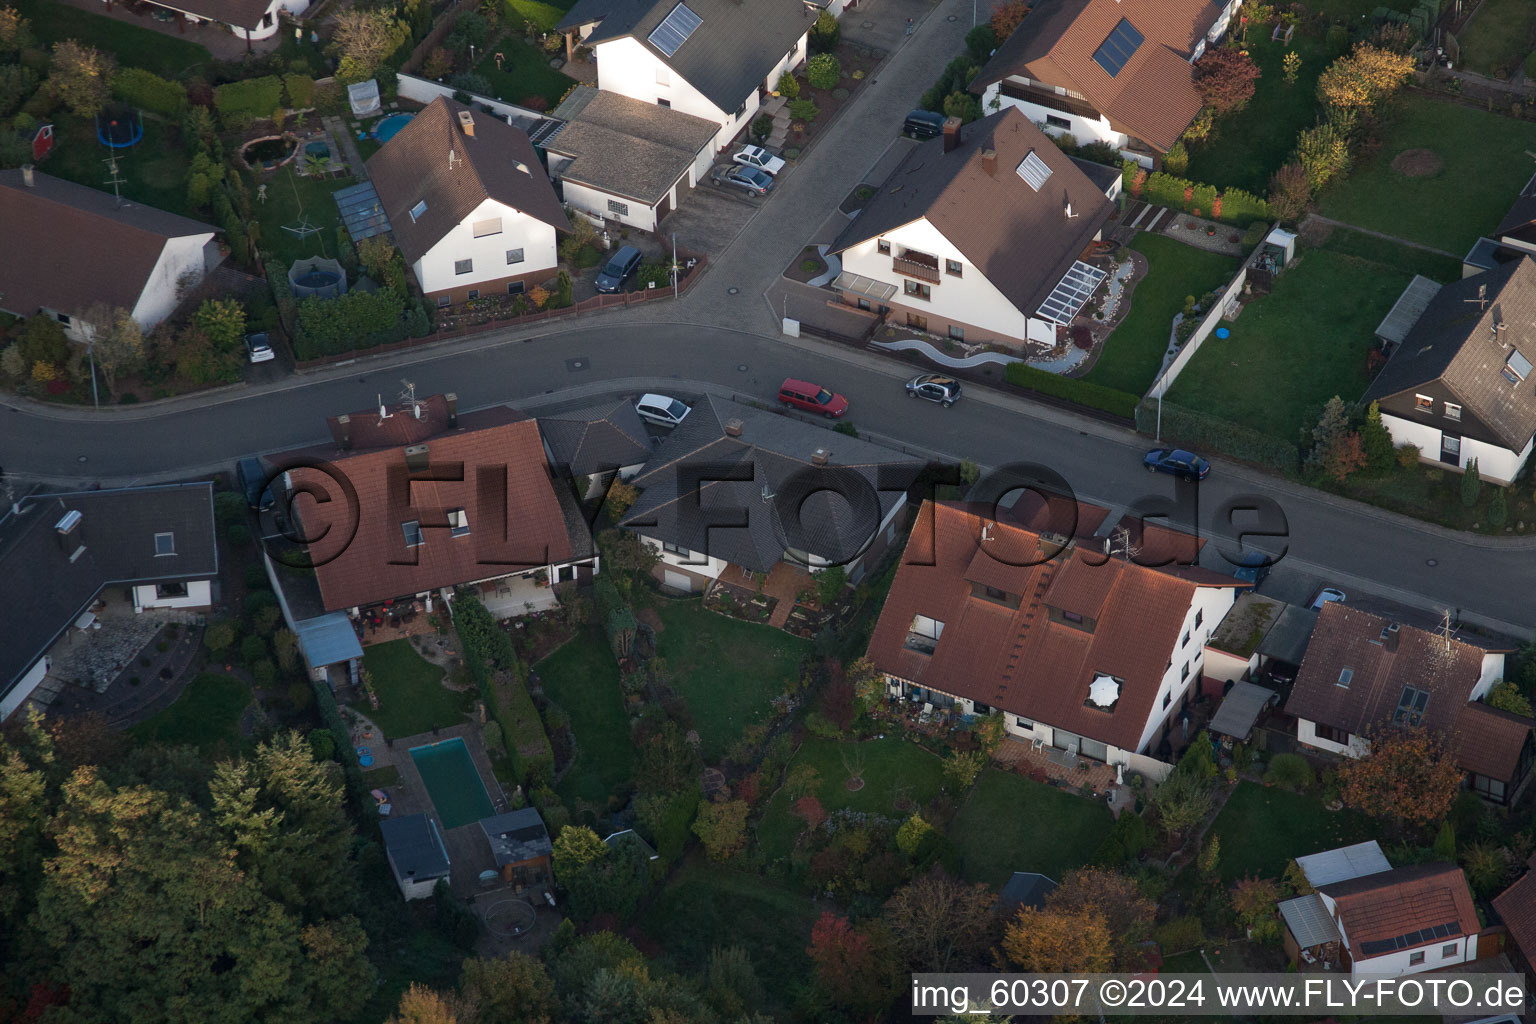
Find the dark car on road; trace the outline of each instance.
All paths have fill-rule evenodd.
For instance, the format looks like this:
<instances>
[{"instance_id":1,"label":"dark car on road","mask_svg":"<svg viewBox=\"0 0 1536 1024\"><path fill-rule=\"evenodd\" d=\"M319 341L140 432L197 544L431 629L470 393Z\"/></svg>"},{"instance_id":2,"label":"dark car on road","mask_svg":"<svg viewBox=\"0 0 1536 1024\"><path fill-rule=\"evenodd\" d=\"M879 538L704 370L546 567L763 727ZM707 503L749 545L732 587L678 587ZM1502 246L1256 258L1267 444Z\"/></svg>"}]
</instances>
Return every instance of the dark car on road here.
<instances>
[{"instance_id":1,"label":"dark car on road","mask_svg":"<svg viewBox=\"0 0 1536 1024\"><path fill-rule=\"evenodd\" d=\"M718 186L729 186L743 190L753 196L765 196L772 190L774 183L773 177L764 171L753 167L734 166L718 169L712 177L713 183Z\"/></svg>"},{"instance_id":2,"label":"dark car on road","mask_svg":"<svg viewBox=\"0 0 1536 1024\"><path fill-rule=\"evenodd\" d=\"M940 374L924 374L916 377L906 383L905 388L909 397L926 399L949 407L961 397L962 390L959 382L953 378Z\"/></svg>"},{"instance_id":3,"label":"dark car on road","mask_svg":"<svg viewBox=\"0 0 1536 1024\"><path fill-rule=\"evenodd\" d=\"M1149 472L1161 472L1187 479L1200 480L1205 478L1210 470L1210 465L1205 459L1188 451L1180 449L1160 448L1148 452L1144 458L1143 465Z\"/></svg>"},{"instance_id":4,"label":"dark car on road","mask_svg":"<svg viewBox=\"0 0 1536 1024\"><path fill-rule=\"evenodd\" d=\"M596 279L596 288L599 293L616 293L622 290L625 282L637 269L642 259L642 253L633 246L626 245L619 249L602 268Z\"/></svg>"},{"instance_id":5,"label":"dark car on road","mask_svg":"<svg viewBox=\"0 0 1536 1024\"><path fill-rule=\"evenodd\" d=\"M241 458L237 465L237 476L239 485L250 507L262 511L271 510L275 504L275 497L271 487L268 475L261 462L256 456Z\"/></svg>"}]
</instances>

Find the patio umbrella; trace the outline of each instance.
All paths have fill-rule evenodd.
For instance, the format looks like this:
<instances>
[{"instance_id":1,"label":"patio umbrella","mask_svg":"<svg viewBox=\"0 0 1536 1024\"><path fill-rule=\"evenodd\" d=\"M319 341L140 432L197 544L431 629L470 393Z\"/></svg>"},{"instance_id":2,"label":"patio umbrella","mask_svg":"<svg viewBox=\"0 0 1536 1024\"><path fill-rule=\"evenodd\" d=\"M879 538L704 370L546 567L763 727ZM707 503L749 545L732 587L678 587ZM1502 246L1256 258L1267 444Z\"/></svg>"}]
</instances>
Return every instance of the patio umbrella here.
<instances>
[{"instance_id":1,"label":"patio umbrella","mask_svg":"<svg viewBox=\"0 0 1536 1024\"><path fill-rule=\"evenodd\" d=\"M1100 675L1094 679L1090 687L1089 698L1097 707L1106 708L1112 707L1118 699L1120 691L1120 683L1112 677L1105 675Z\"/></svg>"}]
</instances>

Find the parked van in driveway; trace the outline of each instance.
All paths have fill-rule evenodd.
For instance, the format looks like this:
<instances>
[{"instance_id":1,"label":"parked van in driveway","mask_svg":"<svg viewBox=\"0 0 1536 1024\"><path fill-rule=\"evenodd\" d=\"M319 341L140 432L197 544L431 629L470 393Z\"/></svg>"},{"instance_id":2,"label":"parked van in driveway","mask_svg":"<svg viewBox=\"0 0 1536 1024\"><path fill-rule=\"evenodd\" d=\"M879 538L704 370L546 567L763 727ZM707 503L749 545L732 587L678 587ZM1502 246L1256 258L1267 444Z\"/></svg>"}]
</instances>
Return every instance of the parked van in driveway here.
<instances>
[{"instance_id":1,"label":"parked van in driveway","mask_svg":"<svg viewBox=\"0 0 1536 1024\"><path fill-rule=\"evenodd\" d=\"M924 110L913 110L907 115L902 130L902 134L921 140L932 139L942 134L945 119L944 115Z\"/></svg>"}]
</instances>

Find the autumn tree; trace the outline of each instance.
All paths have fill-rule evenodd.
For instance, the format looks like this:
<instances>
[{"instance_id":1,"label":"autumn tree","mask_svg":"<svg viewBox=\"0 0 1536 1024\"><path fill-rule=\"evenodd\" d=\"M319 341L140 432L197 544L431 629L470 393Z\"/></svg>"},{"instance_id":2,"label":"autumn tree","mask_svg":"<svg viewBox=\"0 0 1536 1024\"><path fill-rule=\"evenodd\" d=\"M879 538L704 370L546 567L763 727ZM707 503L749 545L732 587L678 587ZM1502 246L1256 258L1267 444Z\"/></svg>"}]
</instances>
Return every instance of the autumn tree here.
<instances>
[{"instance_id":1,"label":"autumn tree","mask_svg":"<svg viewBox=\"0 0 1536 1024\"><path fill-rule=\"evenodd\" d=\"M68 359L69 351L67 337L62 326L51 317L38 314L27 319L21 329L16 345L28 368L40 363L52 366L62 365Z\"/></svg>"},{"instance_id":2,"label":"autumn tree","mask_svg":"<svg viewBox=\"0 0 1536 1024\"><path fill-rule=\"evenodd\" d=\"M1280 899L1280 887L1274 880L1254 877L1244 877L1235 884L1232 890L1232 908L1253 939L1260 941L1272 941L1280 936L1280 923L1277 913L1277 904Z\"/></svg>"},{"instance_id":3,"label":"autumn tree","mask_svg":"<svg viewBox=\"0 0 1536 1024\"><path fill-rule=\"evenodd\" d=\"M602 839L589 827L567 825L562 828L553 844L553 867L556 878L563 885L568 885L578 872L607 856L609 849Z\"/></svg>"},{"instance_id":4,"label":"autumn tree","mask_svg":"<svg viewBox=\"0 0 1536 1024\"><path fill-rule=\"evenodd\" d=\"M368 9L352 8L337 15L333 40L340 59L337 74L338 81L349 84L370 78L391 54L406 40L410 38L410 27L383 8Z\"/></svg>"},{"instance_id":5,"label":"autumn tree","mask_svg":"<svg viewBox=\"0 0 1536 1024\"><path fill-rule=\"evenodd\" d=\"M1359 758L1346 758L1338 765L1338 782L1343 803L1373 816L1421 825L1444 819L1460 789L1463 773L1440 739L1423 728L1387 727L1368 734L1369 754Z\"/></svg>"},{"instance_id":6,"label":"autumn tree","mask_svg":"<svg viewBox=\"0 0 1536 1024\"><path fill-rule=\"evenodd\" d=\"M701 805L693 825L693 831L701 840L709 857L715 860L726 860L738 853L746 843L746 822L749 808L745 801L737 799L716 803L708 803Z\"/></svg>"},{"instance_id":7,"label":"autumn tree","mask_svg":"<svg viewBox=\"0 0 1536 1024\"><path fill-rule=\"evenodd\" d=\"M1487 695L1486 701L1489 705L1498 709L1526 717L1533 717L1533 708L1529 700L1512 681L1498 680Z\"/></svg>"},{"instance_id":8,"label":"autumn tree","mask_svg":"<svg viewBox=\"0 0 1536 1024\"><path fill-rule=\"evenodd\" d=\"M222 354L238 351L241 347L246 329L246 315L243 305L237 300L206 299L193 314L193 321L200 330L206 334L215 351Z\"/></svg>"},{"instance_id":9,"label":"autumn tree","mask_svg":"<svg viewBox=\"0 0 1536 1024\"><path fill-rule=\"evenodd\" d=\"M459 1019L449 999L429 988L413 982L402 996L395 1014L389 1019L388 1024L459 1024Z\"/></svg>"},{"instance_id":10,"label":"autumn tree","mask_svg":"<svg viewBox=\"0 0 1536 1024\"><path fill-rule=\"evenodd\" d=\"M111 55L71 39L54 45L47 85L57 98L77 116L94 116L105 106L111 95L111 84L116 72L116 61Z\"/></svg>"},{"instance_id":11,"label":"autumn tree","mask_svg":"<svg viewBox=\"0 0 1536 1024\"><path fill-rule=\"evenodd\" d=\"M902 886L885 904L883 918L906 965L912 971L944 972L982 969L987 952L998 940L999 924L995 911L996 896L986 885L965 883L952 878L939 869Z\"/></svg>"},{"instance_id":12,"label":"autumn tree","mask_svg":"<svg viewBox=\"0 0 1536 1024\"><path fill-rule=\"evenodd\" d=\"M1213 795L1210 781L1188 772L1175 772L1162 782L1152 794L1152 803L1158 810L1161 825L1170 836L1176 836L1200 822L1210 810L1213 804Z\"/></svg>"},{"instance_id":13,"label":"autumn tree","mask_svg":"<svg viewBox=\"0 0 1536 1024\"><path fill-rule=\"evenodd\" d=\"M998 44L1007 39L1019 26L1030 11L1030 5L1024 0L1005 0L1005 2L994 8L990 22Z\"/></svg>"},{"instance_id":14,"label":"autumn tree","mask_svg":"<svg viewBox=\"0 0 1536 1024\"><path fill-rule=\"evenodd\" d=\"M919 858L931 846L938 835L937 830L923 818L920 812L914 812L898 829L896 835L896 844L903 854L914 859Z\"/></svg>"},{"instance_id":15,"label":"autumn tree","mask_svg":"<svg viewBox=\"0 0 1536 1024\"><path fill-rule=\"evenodd\" d=\"M115 399L118 395L118 382L121 374L130 373L142 364L144 357L144 340L142 330L129 311L120 307L114 308L96 301L80 315L90 332L90 344L95 364L102 374L110 393Z\"/></svg>"},{"instance_id":16,"label":"autumn tree","mask_svg":"<svg viewBox=\"0 0 1536 1024\"><path fill-rule=\"evenodd\" d=\"M1329 120L1298 133L1295 157L1305 174L1309 194L1319 191L1329 182L1347 173L1352 165L1349 143L1349 133L1340 122Z\"/></svg>"},{"instance_id":17,"label":"autumn tree","mask_svg":"<svg viewBox=\"0 0 1536 1024\"><path fill-rule=\"evenodd\" d=\"M1092 973L1109 971L1114 961L1114 954L1109 930L1103 918L1092 914L1076 914L1025 907L1006 926L1002 943L1002 952L1008 965L1021 971L1048 973Z\"/></svg>"},{"instance_id":18,"label":"autumn tree","mask_svg":"<svg viewBox=\"0 0 1536 1024\"><path fill-rule=\"evenodd\" d=\"M473 1010L465 1024L548 1024L561 1018L553 981L540 960L514 950L504 957L491 959L471 958L464 961L461 972L460 988L465 1004Z\"/></svg>"},{"instance_id":19,"label":"autumn tree","mask_svg":"<svg viewBox=\"0 0 1536 1024\"><path fill-rule=\"evenodd\" d=\"M1412 56L1362 42L1356 46L1350 55L1339 59L1323 71L1318 80L1318 96L1325 106L1334 110L1352 110L1368 115L1385 99L1404 86L1413 74L1414 60Z\"/></svg>"},{"instance_id":20,"label":"autumn tree","mask_svg":"<svg viewBox=\"0 0 1536 1024\"><path fill-rule=\"evenodd\" d=\"M1312 447L1307 460L1307 469L1341 481L1365 465L1366 460L1359 434L1350 429L1347 408L1339 397L1335 396L1326 403L1319 421L1312 431Z\"/></svg>"},{"instance_id":21,"label":"autumn tree","mask_svg":"<svg viewBox=\"0 0 1536 1024\"><path fill-rule=\"evenodd\" d=\"M1306 169L1300 162L1290 162L1278 169L1271 177L1268 201L1272 213L1282 221L1296 221L1302 216L1311 200L1312 190Z\"/></svg>"},{"instance_id":22,"label":"autumn tree","mask_svg":"<svg viewBox=\"0 0 1536 1024\"><path fill-rule=\"evenodd\" d=\"M390 264L397 252L393 244L385 235L375 235L363 239L355 243L359 262L374 280L382 282L385 278Z\"/></svg>"},{"instance_id":23,"label":"autumn tree","mask_svg":"<svg viewBox=\"0 0 1536 1024\"><path fill-rule=\"evenodd\" d=\"M987 764L987 755L978 751L962 752L957 750L943 764L945 780L955 792L962 793L970 788Z\"/></svg>"},{"instance_id":24,"label":"autumn tree","mask_svg":"<svg viewBox=\"0 0 1536 1024\"><path fill-rule=\"evenodd\" d=\"M855 1012L872 1013L883 1006L889 996L888 963L882 961L876 942L867 928L854 928L846 918L824 910L813 928L807 954L813 962L818 989L829 1001Z\"/></svg>"},{"instance_id":25,"label":"autumn tree","mask_svg":"<svg viewBox=\"0 0 1536 1024\"><path fill-rule=\"evenodd\" d=\"M1206 105L1218 116L1241 110L1254 96L1256 80L1261 76L1261 70L1245 51L1230 47L1209 48L1194 66L1194 86Z\"/></svg>"},{"instance_id":26,"label":"autumn tree","mask_svg":"<svg viewBox=\"0 0 1536 1024\"><path fill-rule=\"evenodd\" d=\"M806 822L806 832L815 832L827 819L827 814L819 800L813 795L806 795L795 802L794 812Z\"/></svg>"},{"instance_id":27,"label":"autumn tree","mask_svg":"<svg viewBox=\"0 0 1536 1024\"><path fill-rule=\"evenodd\" d=\"M21 15L15 8L8 6L0 7L0 52L16 53L33 46L35 40L29 20Z\"/></svg>"},{"instance_id":28,"label":"autumn tree","mask_svg":"<svg viewBox=\"0 0 1536 1024\"><path fill-rule=\"evenodd\" d=\"M1132 964L1131 949L1149 935L1156 910L1155 904L1142 895L1134 880L1114 870L1090 867L1073 870L1064 876L1060 885L1046 897L1046 909L1068 916L1101 918L1107 927L1118 968L1127 969Z\"/></svg>"}]
</instances>

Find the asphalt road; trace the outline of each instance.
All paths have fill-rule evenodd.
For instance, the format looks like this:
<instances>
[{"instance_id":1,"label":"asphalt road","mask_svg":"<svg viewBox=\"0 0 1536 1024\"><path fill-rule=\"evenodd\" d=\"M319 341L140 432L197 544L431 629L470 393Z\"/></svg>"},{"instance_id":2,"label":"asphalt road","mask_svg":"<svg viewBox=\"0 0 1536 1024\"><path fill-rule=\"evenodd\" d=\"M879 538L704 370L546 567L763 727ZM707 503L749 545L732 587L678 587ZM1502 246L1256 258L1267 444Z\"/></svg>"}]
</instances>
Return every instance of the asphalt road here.
<instances>
[{"instance_id":1,"label":"asphalt road","mask_svg":"<svg viewBox=\"0 0 1536 1024\"><path fill-rule=\"evenodd\" d=\"M1287 539L1257 544L1284 557L1264 589L1297 601L1324 582L1430 610L1451 609L1467 620L1526 636L1536 618L1536 538L1503 540L1462 535L1300 487L1217 460L1208 480L1177 495L1171 478L1144 473L1139 460L1149 443L1128 430L975 387L952 409L906 399L900 385L910 369L870 353L689 325L612 323L529 339L479 339L472 346L369 360L258 389L238 390L155 407L120 407L100 413L9 403L0 412L0 465L11 475L57 483L117 485L192 477L226 469L241 455L273 452L327 440L325 417L398 400L404 378L413 381L420 396L455 391L463 411L509 402L531 411L590 404L613 395L668 389L684 397L708 391L771 403L784 376L809 376L849 396L851 421L866 435L955 459L971 458L987 469L1028 462L1053 470L1084 501L1129 508L1144 500L1182 501L1172 518L1213 538L1201 562L1225 571L1219 552L1234 531L1222 518L1223 505L1256 506L1266 503L1282 515ZM1239 529L1256 529L1255 517L1241 514L1232 521ZM836 455L838 437L830 434L827 446Z\"/></svg>"}]
</instances>

